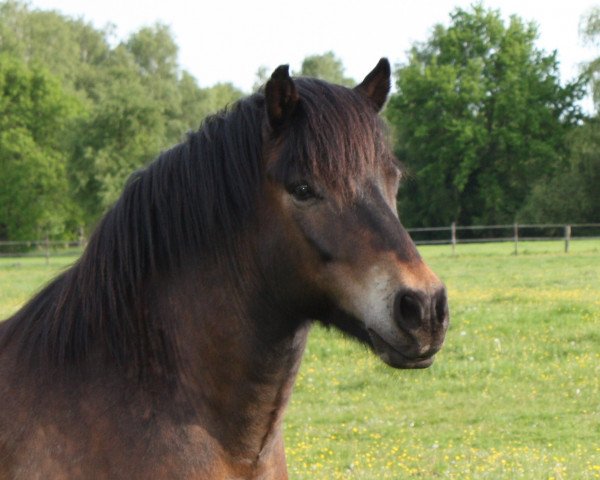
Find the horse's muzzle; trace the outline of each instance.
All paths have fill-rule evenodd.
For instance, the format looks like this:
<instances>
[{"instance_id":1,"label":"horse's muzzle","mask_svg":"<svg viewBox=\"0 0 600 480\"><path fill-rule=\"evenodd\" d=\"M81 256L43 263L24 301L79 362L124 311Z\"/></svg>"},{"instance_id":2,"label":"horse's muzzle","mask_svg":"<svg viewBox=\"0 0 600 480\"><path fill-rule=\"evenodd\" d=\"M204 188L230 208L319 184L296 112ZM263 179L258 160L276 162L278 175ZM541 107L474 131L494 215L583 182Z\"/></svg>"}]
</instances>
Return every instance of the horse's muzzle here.
<instances>
[{"instance_id":1,"label":"horse's muzzle","mask_svg":"<svg viewBox=\"0 0 600 480\"><path fill-rule=\"evenodd\" d=\"M373 329L368 330L369 336L374 349L383 361L396 368L426 368L433 363L434 356L442 346L449 323L449 312L446 291L443 285L432 293L411 289L402 289L395 295L392 313L394 322L399 331L396 339L390 341L383 338Z\"/></svg>"}]
</instances>

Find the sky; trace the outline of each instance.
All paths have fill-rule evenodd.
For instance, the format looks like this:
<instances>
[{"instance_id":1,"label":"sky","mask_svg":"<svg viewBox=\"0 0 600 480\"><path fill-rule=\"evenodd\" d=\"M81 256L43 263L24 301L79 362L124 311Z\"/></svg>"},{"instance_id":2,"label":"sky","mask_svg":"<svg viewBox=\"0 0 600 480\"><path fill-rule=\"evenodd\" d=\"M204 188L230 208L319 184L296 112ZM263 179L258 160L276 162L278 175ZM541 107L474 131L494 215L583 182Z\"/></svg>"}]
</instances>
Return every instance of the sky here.
<instances>
[{"instance_id":1,"label":"sky","mask_svg":"<svg viewBox=\"0 0 600 480\"><path fill-rule=\"evenodd\" d=\"M292 71L299 71L302 60L307 56L332 50L342 60L347 75L360 81L375 65L380 57L387 56L394 65L406 62L408 50L415 41L427 41L435 23L449 24L449 13L456 7L468 8L474 0L303 0L291 2L284 0L159 0L30 0L33 8L57 10L70 16L81 17L99 28L113 23L116 43L142 27L158 21L169 25L179 47L180 66L193 74L202 87L228 81L248 92L252 89L258 68L263 65L272 70L280 64L290 64ZM500 10L505 19L514 14L538 24L540 36L537 46L549 52L557 49L563 82L577 75L581 64L599 55L597 49L584 45L579 36L580 17L600 2L590 0L485 0L483 6Z\"/></svg>"}]
</instances>

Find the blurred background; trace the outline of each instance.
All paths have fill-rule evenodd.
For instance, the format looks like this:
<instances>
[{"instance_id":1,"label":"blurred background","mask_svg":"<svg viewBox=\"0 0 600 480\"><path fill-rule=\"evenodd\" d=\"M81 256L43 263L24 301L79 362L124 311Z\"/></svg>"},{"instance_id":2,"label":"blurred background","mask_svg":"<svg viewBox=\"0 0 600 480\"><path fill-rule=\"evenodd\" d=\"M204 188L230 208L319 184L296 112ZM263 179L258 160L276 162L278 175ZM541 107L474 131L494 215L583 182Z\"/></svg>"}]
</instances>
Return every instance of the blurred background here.
<instances>
[{"instance_id":1,"label":"blurred background","mask_svg":"<svg viewBox=\"0 0 600 480\"><path fill-rule=\"evenodd\" d=\"M548 224L598 222L600 207L600 132L598 128L600 7L589 1L549 2L492 1L472 4L463 1L335 2L150 2L38 0L28 3L11 0L0 2L0 241L59 240L85 238L104 211L116 200L129 175L198 127L204 117L258 89L277 65L289 62L295 75L309 75L350 86L361 80L383 55L394 63L394 90L384 114L389 124L396 154L410 173L399 196L400 215L407 228L438 227L524 223Z\"/></svg>"}]
</instances>

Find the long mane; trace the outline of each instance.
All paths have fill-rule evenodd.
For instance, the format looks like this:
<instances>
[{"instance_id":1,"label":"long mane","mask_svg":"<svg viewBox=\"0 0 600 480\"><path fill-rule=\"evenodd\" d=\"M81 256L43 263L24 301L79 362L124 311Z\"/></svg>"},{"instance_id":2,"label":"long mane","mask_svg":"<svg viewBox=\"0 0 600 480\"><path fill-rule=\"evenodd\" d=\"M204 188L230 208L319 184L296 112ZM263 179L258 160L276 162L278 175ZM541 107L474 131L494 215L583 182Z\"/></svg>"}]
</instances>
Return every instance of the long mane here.
<instances>
[{"instance_id":1,"label":"long mane","mask_svg":"<svg viewBox=\"0 0 600 480\"><path fill-rule=\"evenodd\" d=\"M99 223L79 261L49 284L7 322L1 346L16 341L22 353L41 365L63 366L80 364L94 351L101 350L105 358L141 373L150 364L168 365L174 363L168 323L153 324L145 313L147 302L146 288L152 279L174 272L192 257L231 254L227 247L236 242L256 211L256 203L265 174L262 169L264 110L264 95L259 92L206 119L199 131L189 134L185 142L163 153L147 167L133 174L118 201ZM383 125L367 101L354 91L311 79L296 79L301 102L283 145L281 158L272 174L283 180L294 173L314 178L342 196L355 194L357 179L365 176L376 163L389 160Z\"/></svg>"}]
</instances>

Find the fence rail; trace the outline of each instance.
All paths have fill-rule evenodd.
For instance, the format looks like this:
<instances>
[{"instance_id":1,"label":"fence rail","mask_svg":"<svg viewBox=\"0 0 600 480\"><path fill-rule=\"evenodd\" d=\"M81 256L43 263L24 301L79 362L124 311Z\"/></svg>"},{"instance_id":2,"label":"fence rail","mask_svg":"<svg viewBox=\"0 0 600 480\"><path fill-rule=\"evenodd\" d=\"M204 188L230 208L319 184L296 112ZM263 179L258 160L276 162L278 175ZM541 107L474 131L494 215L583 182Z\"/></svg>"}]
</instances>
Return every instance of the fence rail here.
<instances>
[{"instance_id":1,"label":"fence rail","mask_svg":"<svg viewBox=\"0 0 600 480\"><path fill-rule=\"evenodd\" d=\"M465 226L453 224L446 226L407 229L417 245L451 245L453 254L457 245L462 244L502 242L512 242L514 246L514 253L518 254L519 242L530 241L546 241L551 240L564 242L564 251L568 253L571 241L583 239L600 239L600 223L575 224L522 224L492 225L477 225ZM80 253L85 245L85 239L81 237L77 240L51 240L47 238L43 240L19 241L0 241L0 257L45 257L47 262L51 256L73 255Z\"/></svg>"},{"instance_id":2,"label":"fence rail","mask_svg":"<svg viewBox=\"0 0 600 480\"><path fill-rule=\"evenodd\" d=\"M514 243L514 253L518 254L519 243L526 241L538 241L559 240L564 241L564 249L568 254L571 241L583 239L600 239L600 223L560 224L524 224L484 225L461 226L454 223L449 226L443 227L419 228L407 229L417 245L451 245L454 254L456 245L470 243L510 242Z\"/></svg>"},{"instance_id":3,"label":"fence rail","mask_svg":"<svg viewBox=\"0 0 600 480\"><path fill-rule=\"evenodd\" d=\"M0 257L45 257L47 263L50 257L75 255L81 252L85 244L85 240L83 238L76 240L53 240L47 239L41 240L19 241L0 241Z\"/></svg>"}]
</instances>

